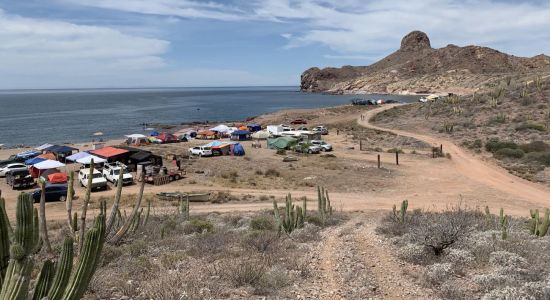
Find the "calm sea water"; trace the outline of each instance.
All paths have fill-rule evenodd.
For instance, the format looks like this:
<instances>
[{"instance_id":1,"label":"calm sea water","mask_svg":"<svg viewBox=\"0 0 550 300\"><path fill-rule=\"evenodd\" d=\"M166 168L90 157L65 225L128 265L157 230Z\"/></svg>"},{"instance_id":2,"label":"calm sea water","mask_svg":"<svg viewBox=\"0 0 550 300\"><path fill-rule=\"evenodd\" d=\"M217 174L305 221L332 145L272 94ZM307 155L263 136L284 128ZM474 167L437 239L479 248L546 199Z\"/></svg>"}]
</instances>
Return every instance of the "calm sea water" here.
<instances>
[{"instance_id":1,"label":"calm sea water","mask_svg":"<svg viewBox=\"0 0 550 300\"><path fill-rule=\"evenodd\" d=\"M179 124L183 122L204 121L244 120L248 117L283 109L324 107L350 103L353 96L312 94L299 92L299 87L247 87L243 88L177 88L155 89L101 89L79 90L32 90L0 91L0 143L6 146L25 145L38 145L44 143L59 143L92 141L92 133L100 131L104 133L103 139L123 138L124 134L143 133L141 123ZM419 97L374 95L362 98L393 99L405 102L414 101Z\"/></svg>"}]
</instances>

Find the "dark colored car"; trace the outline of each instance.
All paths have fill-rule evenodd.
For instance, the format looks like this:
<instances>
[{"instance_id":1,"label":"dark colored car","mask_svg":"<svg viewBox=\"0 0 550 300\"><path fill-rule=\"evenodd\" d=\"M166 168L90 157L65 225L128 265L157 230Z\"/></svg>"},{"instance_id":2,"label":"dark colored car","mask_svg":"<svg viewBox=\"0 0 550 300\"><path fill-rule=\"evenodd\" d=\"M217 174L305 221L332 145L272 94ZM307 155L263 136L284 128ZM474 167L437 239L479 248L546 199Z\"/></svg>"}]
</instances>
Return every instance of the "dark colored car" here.
<instances>
[{"instance_id":1,"label":"dark colored car","mask_svg":"<svg viewBox=\"0 0 550 300\"><path fill-rule=\"evenodd\" d=\"M51 185L46 185L45 190L45 200L48 201L66 201L68 186L65 184L49 184ZM41 189L38 189L31 193L32 197L35 203L41 202L40 201L41 193Z\"/></svg>"},{"instance_id":2,"label":"dark colored car","mask_svg":"<svg viewBox=\"0 0 550 300\"><path fill-rule=\"evenodd\" d=\"M25 159L15 156L17 155L13 155L8 158L9 159L4 160L0 160L0 167L4 167L8 165L8 164L19 163L24 163Z\"/></svg>"},{"instance_id":3,"label":"dark colored car","mask_svg":"<svg viewBox=\"0 0 550 300\"><path fill-rule=\"evenodd\" d=\"M13 170L6 173L6 181L8 185L12 187L12 189L21 188L32 187L35 183L33 178L29 172L28 170L24 169L22 170Z\"/></svg>"},{"instance_id":4,"label":"dark colored car","mask_svg":"<svg viewBox=\"0 0 550 300\"><path fill-rule=\"evenodd\" d=\"M300 124L307 124L307 121L302 119L297 119L292 121L289 123L293 125Z\"/></svg>"}]
</instances>

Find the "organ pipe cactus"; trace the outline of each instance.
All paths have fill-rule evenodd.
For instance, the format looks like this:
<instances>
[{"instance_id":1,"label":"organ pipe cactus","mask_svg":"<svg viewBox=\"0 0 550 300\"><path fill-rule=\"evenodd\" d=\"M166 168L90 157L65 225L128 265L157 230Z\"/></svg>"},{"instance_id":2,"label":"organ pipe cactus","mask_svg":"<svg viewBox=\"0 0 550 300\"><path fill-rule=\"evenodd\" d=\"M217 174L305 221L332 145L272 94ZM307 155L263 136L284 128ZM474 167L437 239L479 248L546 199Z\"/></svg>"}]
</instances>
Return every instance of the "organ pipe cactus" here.
<instances>
[{"instance_id":1,"label":"organ pipe cactus","mask_svg":"<svg viewBox=\"0 0 550 300\"><path fill-rule=\"evenodd\" d=\"M46 261L41 270L32 299L42 299L46 297L50 300L76 300L82 297L96 269L103 246L105 233L105 218L104 208L95 220L94 225L85 235L83 247L75 271L71 273L73 262L73 241L72 237L66 237L57 266L51 261ZM0 300L22 300L29 299L29 285L34 262L33 254L39 242L36 232L38 231L37 212L33 207L33 201L30 195L21 193L18 197L16 205L16 222L12 237L10 237L6 213L4 207L0 204L0 252L9 249L9 253L3 252L1 257L0 263L4 263L6 258L8 258L7 268L3 278L0 294Z\"/></svg>"},{"instance_id":2,"label":"organ pipe cactus","mask_svg":"<svg viewBox=\"0 0 550 300\"><path fill-rule=\"evenodd\" d=\"M531 215L531 219L529 222L529 229L531 233L540 237L542 237L546 235L550 226L550 209L546 208L545 210L544 217L541 219L539 215L539 211L538 209L529 211Z\"/></svg>"},{"instance_id":3,"label":"organ pipe cactus","mask_svg":"<svg viewBox=\"0 0 550 300\"><path fill-rule=\"evenodd\" d=\"M399 211L397 211L395 203L393 206L392 210L394 219L398 221L399 222L404 223L406 220L406 214L408 207L408 200L404 200L403 202L402 200L401 206Z\"/></svg>"},{"instance_id":4,"label":"organ pipe cactus","mask_svg":"<svg viewBox=\"0 0 550 300\"><path fill-rule=\"evenodd\" d=\"M330 200L329 196L328 191L323 188L318 186L317 191L318 189L318 209L321 219L323 223L324 224L327 214L331 216L333 211Z\"/></svg>"},{"instance_id":5,"label":"organ pipe cactus","mask_svg":"<svg viewBox=\"0 0 550 300\"><path fill-rule=\"evenodd\" d=\"M306 210L299 206L295 206L292 202L291 194L288 194L286 198L284 216L281 216L276 201L273 202L274 208L274 217L277 224L278 229L283 231L288 234L298 228L302 228L304 225L306 215L305 211Z\"/></svg>"}]
</instances>

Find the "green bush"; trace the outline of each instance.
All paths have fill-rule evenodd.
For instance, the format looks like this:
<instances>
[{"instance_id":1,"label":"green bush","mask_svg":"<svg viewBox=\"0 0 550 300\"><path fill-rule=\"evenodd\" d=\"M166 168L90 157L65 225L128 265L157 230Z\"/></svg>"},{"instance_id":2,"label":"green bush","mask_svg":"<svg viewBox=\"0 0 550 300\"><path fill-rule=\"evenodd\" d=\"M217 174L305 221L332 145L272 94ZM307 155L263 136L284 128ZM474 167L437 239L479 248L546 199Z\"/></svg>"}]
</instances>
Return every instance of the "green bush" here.
<instances>
[{"instance_id":1,"label":"green bush","mask_svg":"<svg viewBox=\"0 0 550 300\"><path fill-rule=\"evenodd\" d=\"M491 139L486 142L485 149L490 152L495 153L499 150L502 149L506 148L511 149L517 149L518 147L517 143L511 142L502 142L497 139Z\"/></svg>"},{"instance_id":2,"label":"green bush","mask_svg":"<svg viewBox=\"0 0 550 300\"><path fill-rule=\"evenodd\" d=\"M183 232L186 234L199 233L203 233L204 231L209 232L213 232L214 226L209 221L201 219L195 218L196 219L192 219L184 225Z\"/></svg>"},{"instance_id":3,"label":"green bush","mask_svg":"<svg viewBox=\"0 0 550 300\"><path fill-rule=\"evenodd\" d=\"M520 145L520 147L525 153L536 152L549 152L550 150L550 145L542 141L535 141L526 144Z\"/></svg>"},{"instance_id":4,"label":"green bush","mask_svg":"<svg viewBox=\"0 0 550 300\"><path fill-rule=\"evenodd\" d=\"M550 152L530 152L532 153L528 153L526 158L530 161L535 161L545 166L550 167Z\"/></svg>"},{"instance_id":5,"label":"green bush","mask_svg":"<svg viewBox=\"0 0 550 300\"><path fill-rule=\"evenodd\" d=\"M321 227L325 225L324 224L322 220L318 215L314 215L308 214L306 217L306 221L311 224Z\"/></svg>"},{"instance_id":6,"label":"green bush","mask_svg":"<svg viewBox=\"0 0 550 300\"><path fill-rule=\"evenodd\" d=\"M512 158L521 158L526 154L520 149L503 148L501 149L500 149L494 153L494 156L498 158L507 158L505 157Z\"/></svg>"},{"instance_id":7,"label":"green bush","mask_svg":"<svg viewBox=\"0 0 550 300\"><path fill-rule=\"evenodd\" d=\"M402 149L396 148L390 148L392 149L388 149L387 152L390 153L396 153L396 152L401 154L404 153Z\"/></svg>"},{"instance_id":8,"label":"green bush","mask_svg":"<svg viewBox=\"0 0 550 300\"><path fill-rule=\"evenodd\" d=\"M250 222L250 229L255 230L274 230L275 228L275 222L273 216L267 215L260 215L253 217Z\"/></svg>"},{"instance_id":9,"label":"green bush","mask_svg":"<svg viewBox=\"0 0 550 300\"><path fill-rule=\"evenodd\" d=\"M265 177L278 177L280 176L280 172L278 170L274 169L269 169L265 171L264 174Z\"/></svg>"},{"instance_id":10,"label":"green bush","mask_svg":"<svg viewBox=\"0 0 550 300\"><path fill-rule=\"evenodd\" d=\"M517 132L518 131L529 130L535 130L543 132L546 132L548 129L545 124L532 121L528 121L530 122L524 123L516 127Z\"/></svg>"}]
</instances>

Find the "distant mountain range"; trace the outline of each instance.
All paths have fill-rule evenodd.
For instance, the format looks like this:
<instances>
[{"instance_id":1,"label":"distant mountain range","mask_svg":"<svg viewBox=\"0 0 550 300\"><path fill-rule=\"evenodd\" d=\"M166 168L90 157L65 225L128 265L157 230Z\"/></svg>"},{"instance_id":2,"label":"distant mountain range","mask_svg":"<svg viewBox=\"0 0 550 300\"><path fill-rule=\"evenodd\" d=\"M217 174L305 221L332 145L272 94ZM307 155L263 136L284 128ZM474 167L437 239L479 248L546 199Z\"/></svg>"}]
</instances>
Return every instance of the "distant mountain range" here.
<instances>
[{"instance_id":1,"label":"distant mountain range","mask_svg":"<svg viewBox=\"0 0 550 300\"><path fill-rule=\"evenodd\" d=\"M432 48L428 36L422 31L413 31L405 36L402 40L400 49L377 62L368 66L344 66L340 68L310 68L301 75L301 90L308 92L323 92L339 94L381 93L402 94L418 94L441 93L469 94L488 86L507 77L517 78L531 76L538 74L550 74L550 57L542 54L529 58L513 56L487 47L473 46L460 47L452 44L442 48L436 49Z\"/></svg>"}]
</instances>

